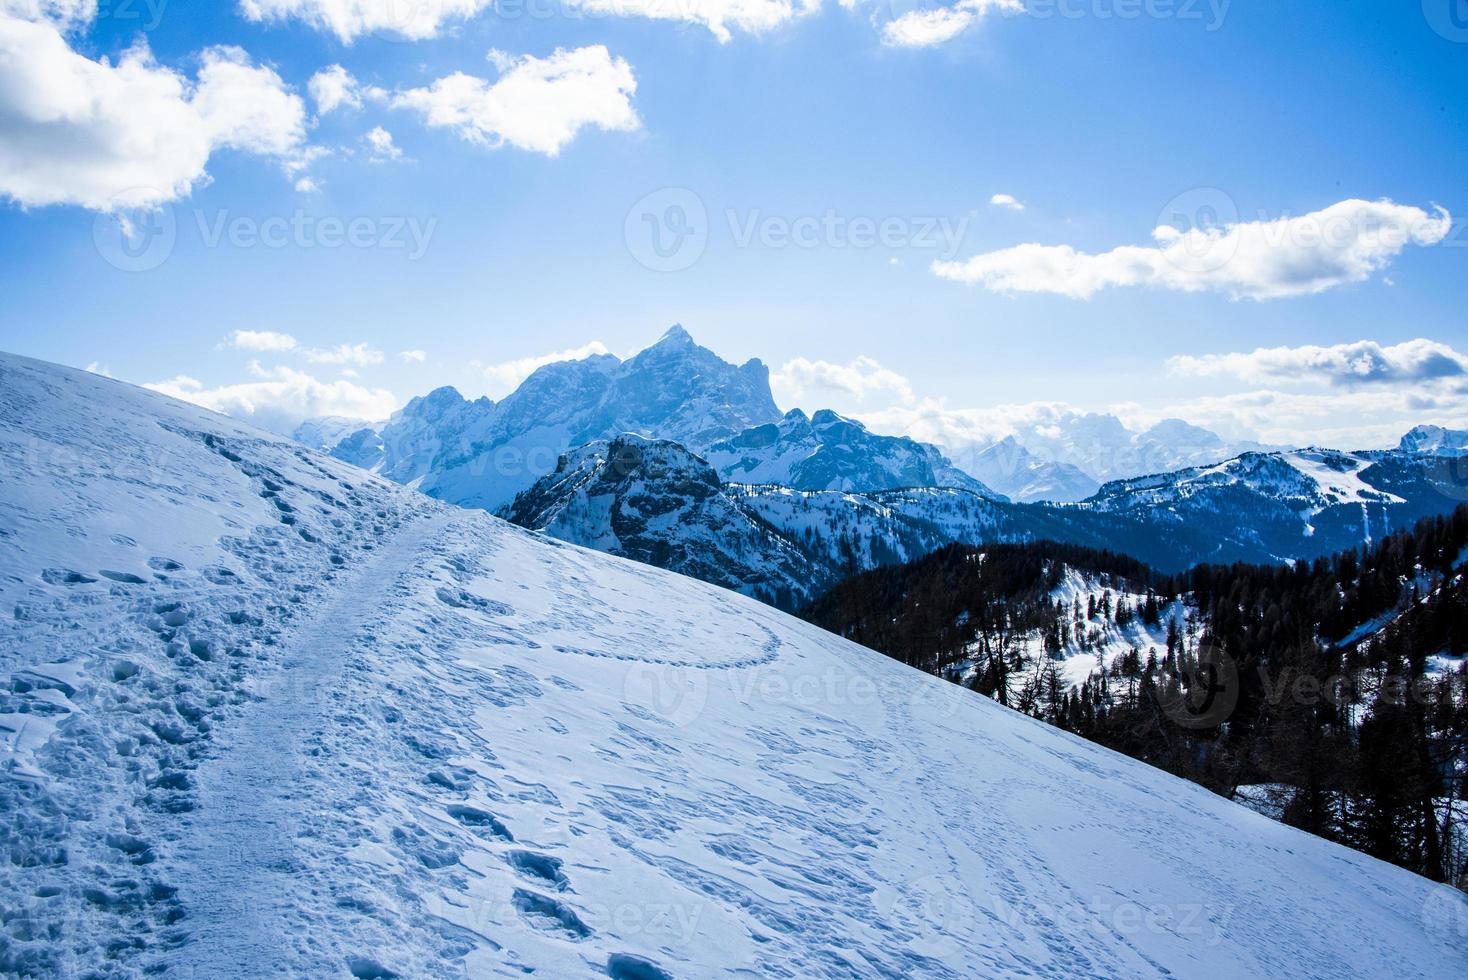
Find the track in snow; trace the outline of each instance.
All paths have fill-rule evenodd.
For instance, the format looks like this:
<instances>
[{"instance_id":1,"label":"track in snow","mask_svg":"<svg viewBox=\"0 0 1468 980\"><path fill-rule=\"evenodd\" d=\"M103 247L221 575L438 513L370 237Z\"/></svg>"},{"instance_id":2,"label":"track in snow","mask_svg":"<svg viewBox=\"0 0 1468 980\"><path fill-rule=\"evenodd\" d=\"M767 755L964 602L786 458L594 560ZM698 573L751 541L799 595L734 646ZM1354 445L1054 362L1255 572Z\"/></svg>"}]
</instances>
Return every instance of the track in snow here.
<instances>
[{"instance_id":1,"label":"track in snow","mask_svg":"<svg viewBox=\"0 0 1468 980\"><path fill-rule=\"evenodd\" d=\"M330 693L339 680L351 646L364 638L364 628L385 609L391 586L431 547L450 523L451 514L415 518L395 533L289 641L280 676L256 711L238 720L222 754L199 769L200 806L189 832L193 854L178 864L180 897L190 911L191 938L181 957L199 977L272 976L289 972L282 938L290 934L289 909L300 902L292 872L296 866L296 839L310 824L298 804L310 798L311 788L299 779L301 754L312 751L310 738L329 722Z\"/></svg>"}]
</instances>

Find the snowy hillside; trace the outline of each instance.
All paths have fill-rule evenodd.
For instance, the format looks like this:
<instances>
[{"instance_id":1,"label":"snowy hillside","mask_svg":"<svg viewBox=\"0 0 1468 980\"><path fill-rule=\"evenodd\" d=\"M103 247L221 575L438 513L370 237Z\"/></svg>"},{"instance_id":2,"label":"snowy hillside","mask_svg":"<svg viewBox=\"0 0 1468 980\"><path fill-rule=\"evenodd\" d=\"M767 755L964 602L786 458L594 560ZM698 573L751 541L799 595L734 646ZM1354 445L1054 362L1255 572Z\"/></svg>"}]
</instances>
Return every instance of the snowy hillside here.
<instances>
[{"instance_id":1,"label":"snowy hillside","mask_svg":"<svg viewBox=\"0 0 1468 980\"><path fill-rule=\"evenodd\" d=\"M719 976L1456 976L1465 972L1463 895L1296 831L721 589L535 536L478 512L457 510L218 416L92 375L4 355L0 368L0 671L8 680L0 709L0 819L10 860L0 867L0 973L130 976L607 976L624 979Z\"/></svg>"},{"instance_id":2,"label":"snowy hillside","mask_svg":"<svg viewBox=\"0 0 1468 980\"><path fill-rule=\"evenodd\" d=\"M773 484L804 490L874 491L911 487L957 487L987 497L999 497L981 482L956 468L937 448L902 437L882 436L869 432L861 423L825 409L809 417L795 408L777 422L753 428L711 446L702 454L726 482Z\"/></svg>"},{"instance_id":3,"label":"snowy hillside","mask_svg":"<svg viewBox=\"0 0 1468 980\"><path fill-rule=\"evenodd\" d=\"M755 597L784 608L799 606L836 580L834 573L726 494L712 466L675 443L649 440L629 434L612 441L591 443L562 457L556 471L519 496L502 514L512 522L576 544L661 567Z\"/></svg>"},{"instance_id":4,"label":"snowy hillside","mask_svg":"<svg viewBox=\"0 0 1468 980\"><path fill-rule=\"evenodd\" d=\"M1214 561L1272 561L1315 557L1376 540L1423 517L1446 513L1468 496L1468 485L1448 458L1392 452L1345 453L1326 449L1307 449L1290 452L1248 453L1220 464L1108 484L1080 506L1091 511L1132 517L1162 532L1169 527L1215 532L1217 553L1199 559Z\"/></svg>"}]
</instances>

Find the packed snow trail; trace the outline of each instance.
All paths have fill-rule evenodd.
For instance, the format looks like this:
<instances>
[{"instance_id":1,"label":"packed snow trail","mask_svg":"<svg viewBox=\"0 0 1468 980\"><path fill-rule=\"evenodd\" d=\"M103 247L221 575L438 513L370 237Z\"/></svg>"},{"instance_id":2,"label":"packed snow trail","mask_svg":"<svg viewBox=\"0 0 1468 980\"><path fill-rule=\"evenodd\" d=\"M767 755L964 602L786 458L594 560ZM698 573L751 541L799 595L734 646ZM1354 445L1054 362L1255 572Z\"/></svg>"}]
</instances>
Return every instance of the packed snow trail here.
<instances>
[{"instance_id":1,"label":"packed snow trail","mask_svg":"<svg viewBox=\"0 0 1468 980\"><path fill-rule=\"evenodd\" d=\"M200 769L200 805L188 830L189 848L179 855L179 897L191 911L188 968L199 977L264 976L285 975L291 967L287 945L294 924L288 912L302 902L292 871L298 866L296 837L309 830L309 812L316 793L303 777L300 758L321 728L331 723L328 708L352 645L372 639L364 634L365 626L385 613L400 576L420 560L442 549L441 535L449 523L449 514L413 517L375 550L375 556L352 574L314 618L290 637L280 663L282 676L267 689L266 700L235 723L236 735L221 755Z\"/></svg>"},{"instance_id":2,"label":"packed snow trail","mask_svg":"<svg viewBox=\"0 0 1468 980\"><path fill-rule=\"evenodd\" d=\"M609 977L613 980L918 977L1439 977L1468 975L1468 900L1459 892L1274 822L1175 778L1044 725L726 590L546 539L480 513L454 509L223 417L96 376L0 354L0 855L0 975L84 977Z\"/></svg>"}]
</instances>

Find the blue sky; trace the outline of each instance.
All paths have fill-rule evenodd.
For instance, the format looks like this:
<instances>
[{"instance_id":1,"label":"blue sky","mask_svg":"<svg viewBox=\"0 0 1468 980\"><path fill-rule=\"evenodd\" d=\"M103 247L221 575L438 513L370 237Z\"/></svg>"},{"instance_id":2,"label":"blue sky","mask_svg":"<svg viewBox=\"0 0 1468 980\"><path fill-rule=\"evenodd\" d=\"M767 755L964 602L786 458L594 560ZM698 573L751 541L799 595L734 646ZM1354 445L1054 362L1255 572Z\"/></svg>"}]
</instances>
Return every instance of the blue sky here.
<instances>
[{"instance_id":1,"label":"blue sky","mask_svg":"<svg viewBox=\"0 0 1468 980\"><path fill-rule=\"evenodd\" d=\"M758 355L772 366L782 406L831 407L927 438L990 431L1064 407L1116 411L1136 425L1175 414L1236 436L1355 445L1384 444L1413 422L1468 423L1468 233L1468 9L1455 21L1450 0L1385 4L1060 0L968 0L969 6L829 3L789 17L789 4L749 4L768 22L756 32L731 22L725 42L706 26L724 0L603 0L613 11L590 15L573 0L383 0L383 10L416 13L414 41L383 27L346 39L311 17L351 6L342 0L250 0L212 4L132 0L0 0L11 43L36 50L34 29L61 35L50 62L0 74L0 335L1 348L154 383L226 408L278 400L279 414L376 409L444 383L501 396L534 359L565 350L635 351L676 321L731 361ZM86 59L117 63L144 38L153 59L124 85L100 76L117 119L55 122L34 95ZM558 51L589 70L564 85L507 85L476 101L432 86L461 71L485 92L499 80L545 76ZM143 272L115 268L124 228L162 219L177 229L171 248L142 255ZM358 104L327 108L312 95L311 77L336 64L355 80ZM1199 238L1180 264L1152 231L1180 216ZM134 161L120 141L130 130L188 136ZM140 173L160 183L139 208L123 206ZM331 245L331 222L359 226L358 244ZM185 91L171 102L146 86L170 73ZM256 240L289 224L279 248Z\"/></svg>"}]
</instances>

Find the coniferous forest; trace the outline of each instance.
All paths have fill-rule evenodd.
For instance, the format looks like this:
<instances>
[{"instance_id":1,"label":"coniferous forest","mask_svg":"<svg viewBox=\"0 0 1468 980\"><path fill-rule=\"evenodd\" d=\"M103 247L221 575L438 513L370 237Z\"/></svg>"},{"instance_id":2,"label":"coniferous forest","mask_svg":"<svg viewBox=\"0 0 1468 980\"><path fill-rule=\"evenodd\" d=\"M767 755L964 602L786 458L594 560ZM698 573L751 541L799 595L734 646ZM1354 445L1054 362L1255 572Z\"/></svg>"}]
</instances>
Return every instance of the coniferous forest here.
<instances>
[{"instance_id":1,"label":"coniferous forest","mask_svg":"<svg viewBox=\"0 0 1468 980\"><path fill-rule=\"evenodd\" d=\"M1179 575L1161 575L1122 555L1045 542L975 547L954 545L907 564L880 568L850 577L803 611L810 621L914 666L948 678L1027 714L1207 787L1290 824L1438 880L1468 888L1468 802L1463 781L1468 762L1468 585L1462 572L1468 552L1467 505L1365 546L1307 564L1199 566ZM1061 668L1082 654L1095 654L1095 665L1080 683L1068 683ZM1147 627L1156 644L1118 644L1135 622Z\"/></svg>"}]
</instances>

